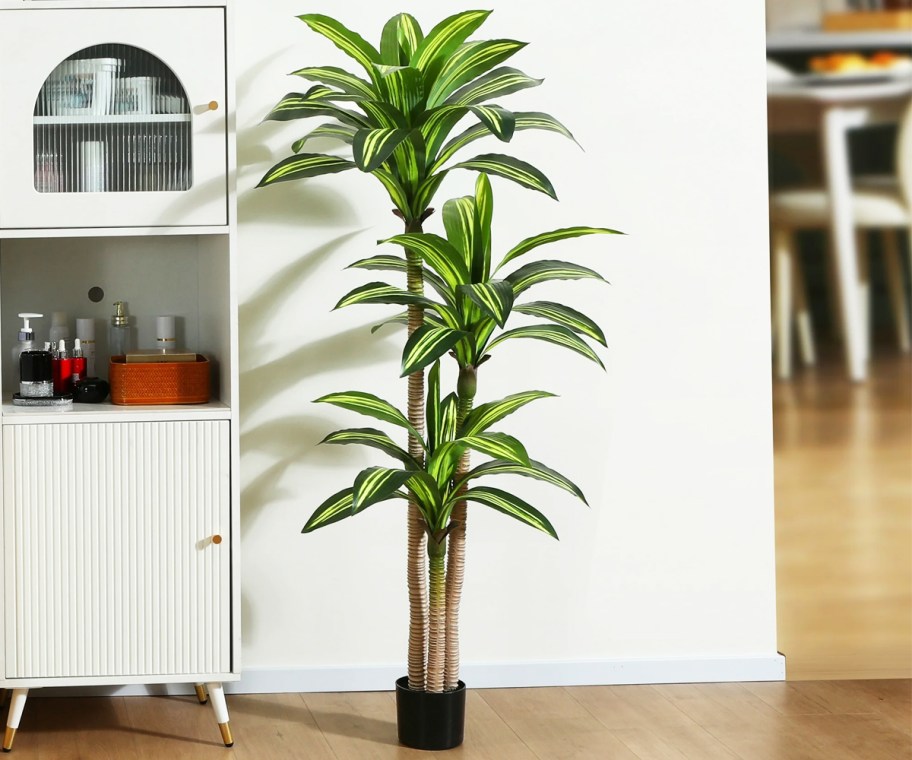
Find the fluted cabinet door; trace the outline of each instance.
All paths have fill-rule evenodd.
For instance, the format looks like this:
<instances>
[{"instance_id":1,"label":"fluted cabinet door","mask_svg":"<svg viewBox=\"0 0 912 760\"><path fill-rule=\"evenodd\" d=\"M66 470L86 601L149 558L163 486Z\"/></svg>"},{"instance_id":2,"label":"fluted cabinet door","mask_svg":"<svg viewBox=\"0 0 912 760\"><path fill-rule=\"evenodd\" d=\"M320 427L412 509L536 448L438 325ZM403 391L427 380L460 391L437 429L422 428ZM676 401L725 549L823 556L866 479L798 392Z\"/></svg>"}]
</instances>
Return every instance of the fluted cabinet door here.
<instances>
[{"instance_id":1,"label":"fluted cabinet door","mask_svg":"<svg viewBox=\"0 0 912 760\"><path fill-rule=\"evenodd\" d=\"M229 421L158 422L67 424L20 424L3 426L5 652L6 678L38 678L225 673L231 671Z\"/></svg>"}]
</instances>

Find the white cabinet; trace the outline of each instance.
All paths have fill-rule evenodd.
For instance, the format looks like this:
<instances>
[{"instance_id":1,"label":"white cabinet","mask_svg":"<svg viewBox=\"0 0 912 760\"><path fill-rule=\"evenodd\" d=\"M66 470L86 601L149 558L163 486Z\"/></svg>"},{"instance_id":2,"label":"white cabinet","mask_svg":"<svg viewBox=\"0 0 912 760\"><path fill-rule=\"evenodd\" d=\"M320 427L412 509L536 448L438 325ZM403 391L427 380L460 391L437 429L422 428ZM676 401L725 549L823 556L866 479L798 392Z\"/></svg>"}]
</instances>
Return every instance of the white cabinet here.
<instances>
[{"instance_id":1,"label":"white cabinet","mask_svg":"<svg viewBox=\"0 0 912 760\"><path fill-rule=\"evenodd\" d=\"M44 687L179 683L195 684L201 702L209 695L225 744L232 744L222 683L239 679L238 464L238 406L234 118L230 0L147 0L142 7L105 0L0 0L0 341L0 479L2 486L0 589L0 686L14 690L2 749L10 749L30 689ZM106 327L117 299L128 302L140 348L153 348L155 316L174 315L181 347L207 356L211 367L211 400L201 405L129 406L78 403L64 410L23 408L10 402L19 380L12 358L20 312L40 312L35 338L46 341L53 310L96 321L98 375L107 377Z\"/></svg>"}]
</instances>

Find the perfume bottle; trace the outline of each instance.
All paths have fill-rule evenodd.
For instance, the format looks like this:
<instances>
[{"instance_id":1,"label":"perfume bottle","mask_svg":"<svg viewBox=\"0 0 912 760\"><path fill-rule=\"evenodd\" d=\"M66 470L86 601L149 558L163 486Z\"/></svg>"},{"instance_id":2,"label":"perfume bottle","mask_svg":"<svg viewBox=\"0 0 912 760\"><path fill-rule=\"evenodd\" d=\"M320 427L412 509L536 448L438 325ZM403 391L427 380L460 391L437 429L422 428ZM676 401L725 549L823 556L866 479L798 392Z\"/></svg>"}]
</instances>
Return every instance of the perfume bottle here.
<instances>
[{"instance_id":1,"label":"perfume bottle","mask_svg":"<svg viewBox=\"0 0 912 760\"><path fill-rule=\"evenodd\" d=\"M109 357L124 356L135 348L125 302L119 301L114 303L115 311L111 318L111 323L109 327L108 339Z\"/></svg>"}]
</instances>

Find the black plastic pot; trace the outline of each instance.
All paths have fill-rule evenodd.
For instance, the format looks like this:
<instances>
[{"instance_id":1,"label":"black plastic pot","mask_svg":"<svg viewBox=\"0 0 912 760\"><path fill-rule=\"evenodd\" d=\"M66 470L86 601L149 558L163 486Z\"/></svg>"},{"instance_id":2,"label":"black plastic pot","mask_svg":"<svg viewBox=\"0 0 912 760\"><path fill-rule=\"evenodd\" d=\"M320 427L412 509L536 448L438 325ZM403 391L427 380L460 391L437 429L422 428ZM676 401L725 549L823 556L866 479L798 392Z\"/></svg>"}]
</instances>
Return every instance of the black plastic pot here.
<instances>
[{"instance_id":1,"label":"black plastic pot","mask_svg":"<svg viewBox=\"0 0 912 760\"><path fill-rule=\"evenodd\" d=\"M408 747L424 750L447 750L458 746L463 742L465 718L465 684L460 680L456 689L450 692L436 693L412 690L408 686L408 677L402 677L396 681L397 720L399 742Z\"/></svg>"}]
</instances>

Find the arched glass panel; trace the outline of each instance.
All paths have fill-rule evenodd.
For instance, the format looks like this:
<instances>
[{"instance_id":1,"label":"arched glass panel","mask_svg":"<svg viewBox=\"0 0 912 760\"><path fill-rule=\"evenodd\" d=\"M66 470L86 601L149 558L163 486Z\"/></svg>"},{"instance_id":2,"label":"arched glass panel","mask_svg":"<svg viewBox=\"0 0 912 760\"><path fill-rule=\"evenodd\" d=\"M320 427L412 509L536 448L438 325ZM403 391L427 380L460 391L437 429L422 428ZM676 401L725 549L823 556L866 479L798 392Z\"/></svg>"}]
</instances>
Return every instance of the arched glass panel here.
<instances>
[{"instance_id":1,"label":"arched glass panel","mask_svg":"<svg viewBox=\"0 0 912 760\"><path fill-rule=\"evenodd\" d=\"M34 109L34 187L40 193L186 191L192 184L191 116L187 96L177 77L160 59L136 47L113 43L93 46L79 51L62 62L51 72L40 90Z\"/></svg>"}]
</instances>

